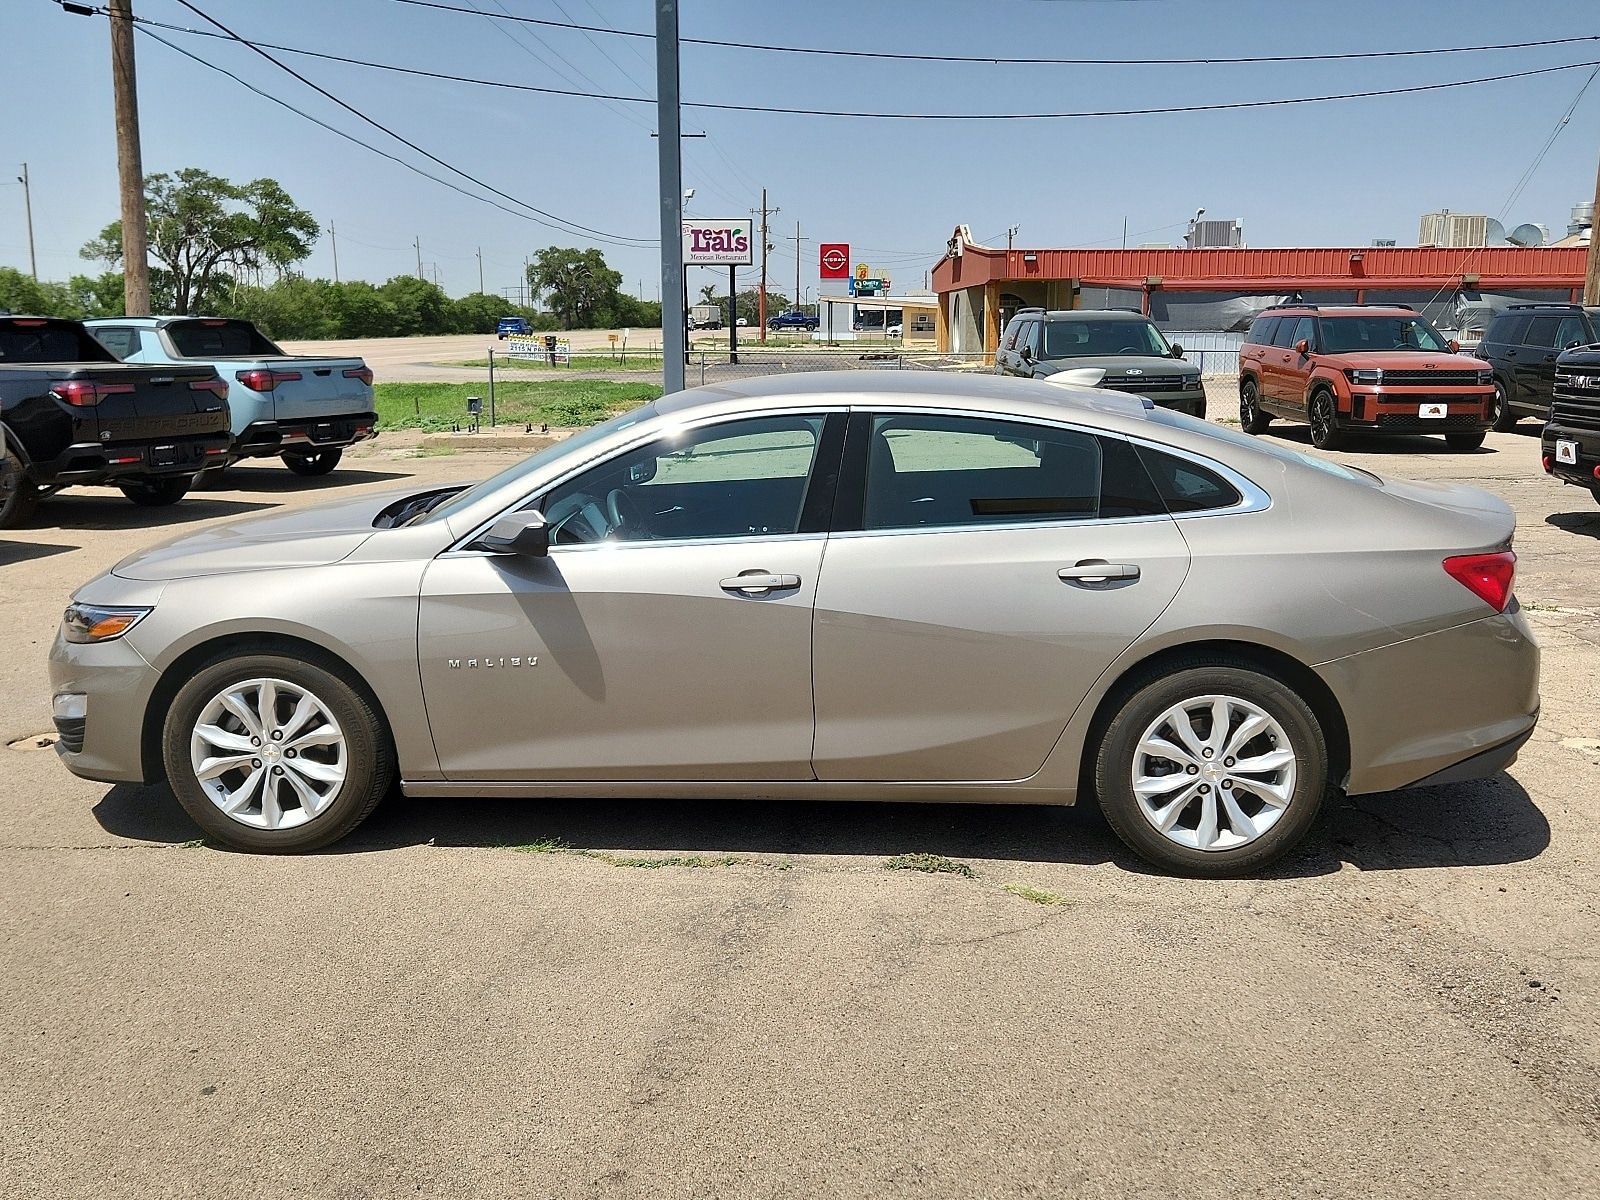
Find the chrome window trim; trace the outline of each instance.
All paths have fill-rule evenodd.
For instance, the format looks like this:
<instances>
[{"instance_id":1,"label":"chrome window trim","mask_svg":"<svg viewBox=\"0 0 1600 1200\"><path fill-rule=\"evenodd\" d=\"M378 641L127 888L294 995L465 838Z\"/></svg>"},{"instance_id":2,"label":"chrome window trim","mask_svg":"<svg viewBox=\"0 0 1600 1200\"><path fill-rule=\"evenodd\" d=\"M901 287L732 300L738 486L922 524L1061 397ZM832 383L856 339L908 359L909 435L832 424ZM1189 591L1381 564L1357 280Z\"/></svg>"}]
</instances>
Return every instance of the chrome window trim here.
<instances>
[{"instance_id":1,"label":"chrome window trim","mask_svg":"<svg viewBox=\"0 0 1600 1200\"><path fill-rule=\"evenodd\" d=\"M657 426L653 431L633 439L604 456L594 456L575 466L569 471L531 489L443 551L440 555L463 553L500 557L483 551L468 551L468 547L504 516L520 510L530 498L563 485L586 470L597 468L614 459L659 439L664 435L664 426ZM829 415L847 412L849 408L838 404L773 411L769 409L712 415L689 421L671 422L666 413L658 417L671 429L692 430L742 420ZM686 538L653 540L637 543L624 542L596 543L592 547L634 545L705 544L715 541L750 541L752 536L715 539ZM769 535L790 538L825 536L818 534Z\"/></svg>"}]
</instances>

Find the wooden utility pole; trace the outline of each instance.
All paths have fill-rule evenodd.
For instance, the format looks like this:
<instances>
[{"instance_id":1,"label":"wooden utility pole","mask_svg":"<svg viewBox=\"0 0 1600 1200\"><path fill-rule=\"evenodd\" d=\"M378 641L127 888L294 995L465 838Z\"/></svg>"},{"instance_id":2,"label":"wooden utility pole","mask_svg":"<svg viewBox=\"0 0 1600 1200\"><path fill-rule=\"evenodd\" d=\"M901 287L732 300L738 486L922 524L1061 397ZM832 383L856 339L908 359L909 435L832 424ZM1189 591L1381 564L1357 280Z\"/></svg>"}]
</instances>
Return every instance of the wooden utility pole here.
<instances>
[{"instance_id":1,"label":"wooden utility pole","mask_svg":"<svg viewBox=\"0 0 1600 1200\"><path fill-rule=\"evenodd\" d=\"M796 221L796 234L794 235L796 259L796 288L793 302L796 308L801 307L801 247L802 243L801 232L801 223Z\"/></svg>"},{"instance_id":2,"label":"wooden utility pole","mask_svg":"<svg viewBox=\"0 0 1600 1200\"><path fill-rule=\"evenodd\" d=\"M22 163L22 174L17 178L24 190L25 210L30 258L30 271L33 279L37 281L37 270L34 235L31 208L31 191L28 164Z\"/></svg>"},{"instance_id":3,"label":"wooden utility pole","mask_svg":"<svg viewBox=\"0 0 1600 1200\"><path fill-rule=\"evenodd\" d=\"M137 104L132 0L108 0L111 39L113 84L121 208L122 254L124 273L125 316L145 316L151 313L145 200Z\"/></svg>"},{"instance_id":4,"label":"wooden utility pole","mask_svg":"<svg viewBox=\"0 0 1600 1200\"><path fill-rule=\"evenodd\" d=\"M479 278L479 294L484 293L484 279L481 246L477 248L477 254Z\"/></svg>"},{"instance_id":5,"label":"wooden utility pole","mask_svg":"<svg viewBox=\"0 0 1600 1200\"><path fill-rule=\"evenodd\" d=\"M1600 216L1600 170L1597 170L1595 197L1595 210L1591 215L1589 248L1583 301L1586 306L1600 304L1600 248L1597 249L1596 218Z\"/></svg>"},{"instance_id":6,"label":"wooden utility pole","mask_svg":"<svg viewBox=\"0 0 1600 1200\"><path fill-rule=\"evenodd\" d=\"M337 248L336 233L334 222L330 220L329 227L329 233L332 252L334 283L340 283L337 254Z\"/></svg>"},{"instance_id":7,"label":"wooden utility pole","mask_svg":"<svg viewBox=\"0 0 1600 1200\"><path fill-rule=\"evenodd\" d=\"M782 210L778 208L769 208L767 204L767 190L763 187L761 206L759 210L751 210L752 214L759 212L761 219L760 229L761 247L761 276L758 297L758 310L759 340L764 344L767 338L767 288L769 236L768 217Z\"/></svg>"},{"instance_id":8,"label":"wooden utility pole","mask_svg":"<svg viewBox=\"0 0 1600 1200\"><path fill-rule=\"evenodd\" d=\"M416 251L416 273L420 281L425 279L420 252L420 235L414 240L414 244Z\"/></svg>"}]
</instances>

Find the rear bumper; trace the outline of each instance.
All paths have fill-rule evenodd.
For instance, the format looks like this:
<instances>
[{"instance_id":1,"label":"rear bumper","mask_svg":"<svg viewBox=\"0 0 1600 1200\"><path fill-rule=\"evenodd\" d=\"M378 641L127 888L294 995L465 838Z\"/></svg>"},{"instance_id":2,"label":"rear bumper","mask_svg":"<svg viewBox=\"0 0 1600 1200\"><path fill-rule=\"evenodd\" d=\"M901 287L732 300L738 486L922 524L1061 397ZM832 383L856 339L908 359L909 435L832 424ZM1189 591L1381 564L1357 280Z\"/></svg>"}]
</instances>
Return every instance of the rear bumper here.
<instances>
[{"instance_id":1,"label":"rear bumper","mask_svg":"<svg viewBox=\"0 0 1600 1200\"><path fill-rule=\"evenodd\" d=\"M1600 434L1592 430L1582 430L1547 424L1541 435L1541 458L1550 464L1547 469L1550 474L1563 482L1590 488L1600 486L1600 477L1595 474L1600 468ZM1577 444L1577 463L1557 462L1557 440L1573 442Z\"/></svg>"},{"instance_id":2,"label":"rear bumper","mask_svg":"<svg viewBox=\"0 0 1600 1200\"><path fill-rule=\"evenodd\" d=\"M225 431L211 434L131 443L81 443L70 446L54 459L32 462L31 473L37 482L47 485L85 484L112 481L121 478L195 473L207 467L225 461L230 452L230 437Z\"/></svg>"},{"instance_id":3,"label":"rear bumper","mask_svg":"<svg viewBox=\"0 0 1600 1200\"><path fill-rule=\"evenodd\" d=\"M308 450L348 446L377 436L377 415L372 411L350 414L298 418L282 421L259 421L248 426L236 437L233 452L237 458L277 456L287 450Z\"/></svg>"},{"instance_id":4,"label":"rear bumper","mask_svg":"<svg viewBox=\"0 0 1600 1200\"><path fill-rule=\"evenodd\" d=\"M1349 733L1350 771L1345 790L1352 795L1407 788L1432 777L1445 777L1451 769L1511 743L1521 744L1536 726L1539 710L1539 649L1520 607L1507 612L1328 663L1316 668L1340 702Z\"/></svg>"}]
</instances>

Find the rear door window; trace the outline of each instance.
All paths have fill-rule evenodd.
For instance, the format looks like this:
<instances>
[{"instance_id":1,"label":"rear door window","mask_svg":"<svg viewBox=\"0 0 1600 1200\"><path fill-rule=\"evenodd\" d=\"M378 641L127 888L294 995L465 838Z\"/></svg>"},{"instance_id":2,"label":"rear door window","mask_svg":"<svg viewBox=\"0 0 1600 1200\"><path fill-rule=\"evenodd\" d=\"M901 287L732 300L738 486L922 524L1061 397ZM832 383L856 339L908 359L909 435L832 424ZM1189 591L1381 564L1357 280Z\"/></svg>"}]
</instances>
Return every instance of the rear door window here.
<instances>
[{"instance_id":1,"label":"rear door window","mask_svg":"<svg viewBox=\"0 0 1600 1200\"><path fill-rule=\"evenodd\" d=\"M1554 316L1545 315L1533 317L1529 324L1522 343L1531 346L1552 348L1556 346L1558 329L1562 319Z\"/></svg>"},{"instance_id":2,"label":"rear door window","mask_svg":"<svg viewBox=\"0 0 1600 1200\"><path fill-rule=\"evenodd\" d=\"M285 355L283 350L259 332L250 322L207 318L171 322L166 328L166 332L179 358L213 358L276 357Z\"/></svg>"},{"instance_id":3,"label":"rear door window","mask_svg":"<svg viewBox=\"0 0 1600 1200\"><path fill-rule=\"evenodd\" d=\"M1295 340L1294 334L1300 321L1296 318L1288 316L1281 318L1275 330L1272 345L1283 348L1287 348L1293 345Z\"/></svg>"}]
</instances>

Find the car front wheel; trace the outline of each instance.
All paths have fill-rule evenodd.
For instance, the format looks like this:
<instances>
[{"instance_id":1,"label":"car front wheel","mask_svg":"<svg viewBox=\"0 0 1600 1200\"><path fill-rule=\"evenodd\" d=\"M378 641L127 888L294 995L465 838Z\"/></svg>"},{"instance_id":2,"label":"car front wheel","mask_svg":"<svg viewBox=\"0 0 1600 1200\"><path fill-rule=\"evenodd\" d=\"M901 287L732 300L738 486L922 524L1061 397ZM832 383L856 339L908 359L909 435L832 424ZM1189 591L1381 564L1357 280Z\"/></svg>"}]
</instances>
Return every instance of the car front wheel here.
<instances>
[{"instance_id":1,"label":"car front wheel","mask_svg":"<svg viewBox=\"0 0 1600 1200\"><path fill-rule=\"evenodd\" d=\"M180 689L169 709L163 732L163 756L168 780L183 807L211 839L236 849L253 852L293 853L318 849L346 835L368 816L390 786L395 770L393 749L385 721L367 696L339 674L320 663L265 652L221 659L202 668Z\"/></svg>"},{"instance_id":2,"label":"car front wheel","mask_svg":"<svg viewBox=\"0 0 1600 1200\"><path fill-rule=\"evenodd\" d=\"M127 499L140 506L151 507L168 506L181 500L191 488L193 477L188 475L179 475L123 481L117 485Z\"/></svg>"},{"instance_id":3,"label":"car front wheel","mask_svg":"<svg viewBox=\"0 0 1600 1200\"><path fill-rule=\"evenodd\" d=\"M1516 427L1519 418L1511 408L1507 392L1503 384L1496 380L1494 386L1492 423L1494 430L1502 432L1510 432Z\"/></svg>"},{"instance_id":4,"label":"car front wheel","mask_svg":"<svg viewBox=\"0 0 1600 1200\"><path fill-rule=\"evenodd\" d=\"M1324 390L1316 392L1311 398L1308 415L1312 445L1323 450L1335 450L1343 445L1345 438L1338 425L1336 405L1332 394Z\"/></svg>"},{"instance_id":5,"label":"car front wheel","mask_svg":"<svg viewBox=\"0 0 1600 1200\"><path fill-rule=\"evenodd\" d=\"M1255 872L1289 852L1315 822L1327 783L1328 751L1320 725L1307 703L1288 685L1245 664L1194 664L1165 671L1131 693L1113 718L1100 744L1095 765L1096 790L1103 812L1117 834L1138 855L1155 866L1189 877L1227 877Z\"/></svg>"}]
</instances>

